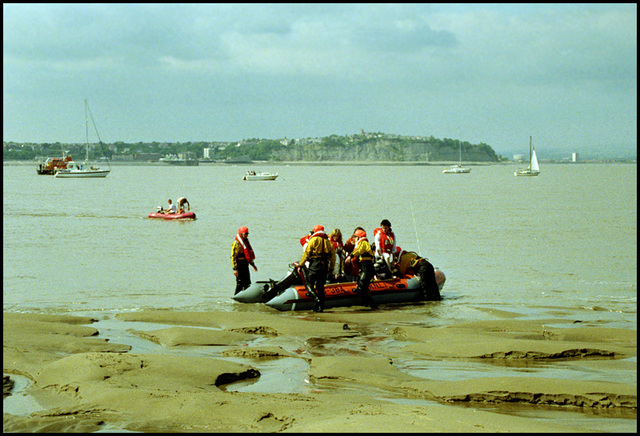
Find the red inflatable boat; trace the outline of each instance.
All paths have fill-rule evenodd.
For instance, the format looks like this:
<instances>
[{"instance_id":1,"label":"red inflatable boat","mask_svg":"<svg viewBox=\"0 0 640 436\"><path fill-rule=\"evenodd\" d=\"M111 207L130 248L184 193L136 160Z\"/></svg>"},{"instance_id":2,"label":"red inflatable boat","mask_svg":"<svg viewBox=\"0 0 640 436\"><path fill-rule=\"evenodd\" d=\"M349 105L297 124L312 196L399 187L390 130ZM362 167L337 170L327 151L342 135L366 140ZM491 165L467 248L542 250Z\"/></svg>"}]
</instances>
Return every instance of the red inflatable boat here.
<instances>
[{"instance_id":1,"label":"red inflatable boat","mask_svg":"<svg viewBox=\"0 0 640 436\"><path fill-rule=\"evenodd\" d=\"M187 212L179 214L177 213L169 214L171 213L163 213L155 212L148 214L148 218L162 219L169 220L196 220L196 214L193 212Z\"/></svg>"}]
</instances>

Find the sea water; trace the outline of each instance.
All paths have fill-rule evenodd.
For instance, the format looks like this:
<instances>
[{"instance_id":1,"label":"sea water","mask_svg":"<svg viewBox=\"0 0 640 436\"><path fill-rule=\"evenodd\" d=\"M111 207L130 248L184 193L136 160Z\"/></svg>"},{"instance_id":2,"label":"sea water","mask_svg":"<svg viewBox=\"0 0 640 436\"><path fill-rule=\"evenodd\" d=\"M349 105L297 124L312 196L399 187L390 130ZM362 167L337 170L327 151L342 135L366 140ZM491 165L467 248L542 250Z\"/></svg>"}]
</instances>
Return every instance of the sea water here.
<instances>
[{"instance_id":1,"label":"sea water","mask_svg":"<svg viewBox=\"0 0 640 436\"><path fill-rule=\"evenodd\" d=\"M252 280L281 279L286 273L290 262L299 261L302 251L298 240L318 223L328 232L338 227L346 238L360 225L371 235L382 219L389 219L401 248L418 252L446 274L443 303L429 313L440 324L479 319L489 310L513 312L532 318L565 317L603 320L611 327L637 329L637 166L633 164L546 164L539 177L514 177L512 165L473 166L470 174L443 174L440 166L346 165L277 165L264 163L254 169L280 173L276 181L242 181L243 173L255 166L215 164L192 167L112 165L107 179L60 179L36 174L35 165L3 165L3 310L8 311L127 311L145 308L174 308L184 310L243 310L231 297L236 284L231 268L230 247L239 226L248 226L259 272L252 271ZM148 219L147 214L182 196L187 197L198 220L185 222ZM421 305L401 310L424 311Z\"/></svg>"}]
</instances>

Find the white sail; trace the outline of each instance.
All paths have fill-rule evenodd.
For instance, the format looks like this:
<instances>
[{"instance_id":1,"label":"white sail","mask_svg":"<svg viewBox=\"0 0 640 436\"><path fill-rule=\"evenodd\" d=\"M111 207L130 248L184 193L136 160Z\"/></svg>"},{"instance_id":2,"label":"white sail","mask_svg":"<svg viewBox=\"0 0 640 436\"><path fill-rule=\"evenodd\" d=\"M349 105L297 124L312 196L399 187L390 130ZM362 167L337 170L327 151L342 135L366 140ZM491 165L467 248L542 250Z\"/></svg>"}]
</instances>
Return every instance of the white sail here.
<instances>
[{"instance_id":1,"label":"white sail","mask_svg":"<svg viewBox=\"0 0 640 436\"><path fill-rule=\"evenodd\" d=\"M536 154L535 149L535 147L532 147L532 153L531 157L530 168L532 171L539 172L540 170Z\"/></svg>"},{"instance_id":2,"label":"white sail","mask_svg":"<svg viewBox=\"0 0 640 436\"><path fill-rule=\"evenodd\" d=\"M531 153L531 171L536 171L540 172L540 168L538 165L538 159L536 156L536 149L534 146L533 149Z\"/></svg>"}]
</instances>

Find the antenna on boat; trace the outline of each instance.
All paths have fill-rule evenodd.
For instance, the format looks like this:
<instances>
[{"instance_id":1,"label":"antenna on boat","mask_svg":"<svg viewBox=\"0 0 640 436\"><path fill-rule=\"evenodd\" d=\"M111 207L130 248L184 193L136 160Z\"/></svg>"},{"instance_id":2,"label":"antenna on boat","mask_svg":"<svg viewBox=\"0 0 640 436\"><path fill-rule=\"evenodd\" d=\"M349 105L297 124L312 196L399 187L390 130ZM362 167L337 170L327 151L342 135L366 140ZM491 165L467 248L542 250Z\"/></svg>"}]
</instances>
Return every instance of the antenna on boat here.
<instances>
[{"instance_id":1,"label":"antenna on boat","mask_svg":"<svg viewBox=\"0 0 640 436\"><path fill-rule=\"evenodd\" d=\"M416 239L418 247L418 254L421 254L420 241L419 243L417 228L415 217L413 209L412 201L410 201L411 210L412 214L414 229L416 237Z\"/></svg>"}]
</instances>

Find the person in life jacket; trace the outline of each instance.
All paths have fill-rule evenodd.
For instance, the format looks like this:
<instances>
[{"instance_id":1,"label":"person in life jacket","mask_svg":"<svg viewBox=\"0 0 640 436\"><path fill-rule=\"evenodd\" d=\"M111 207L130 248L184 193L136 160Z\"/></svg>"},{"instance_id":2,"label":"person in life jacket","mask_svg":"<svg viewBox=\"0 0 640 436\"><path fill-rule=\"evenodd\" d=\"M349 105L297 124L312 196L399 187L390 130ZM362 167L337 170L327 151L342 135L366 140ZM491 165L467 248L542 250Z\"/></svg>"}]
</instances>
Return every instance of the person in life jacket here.
<instances>
[{"instance_id":1,"label":"person in life jacket","mask_svg":"<svg viewBox=\"0 0 640 436\"><path fill-rule=\"evenodd\" d=\"M239 228L231 247L231 258L233 271L236 278L236 287L234 295L247 288L248 288L251 283L249 265L253 267L254 271L257 271L257 267L254 262L255 258L255 255L248 239L249 231L245 225Z\"/></svg>"},{"instance_id":2,"label":"person in life jacket","mask_svg":"<svg viewBox=\"0 0 640 436\"><path fill-rule=\"evenodd\" d=\"M344 260L345 256L343 247L342 234L340 229L336 228L329 234L329 238L332 243L334 247L334 262L335 264L333 269L330 273L330 282L337 282L343 278L343 272Z\"/></svg>"},{"instance_id":3,"label":"person in life jacket","mask_svg":"<svg viewBox=\"0 0 640 436\"><path fill-rule=\"evenodd\" d=\"M361 295L363 304L371 307L371 309L377 309L377 305L373 300L369 294L369 285L375 273L373 265L373 260L374 254L366 236L366 232L363 230L356 230L354 234L356 246L346 259L353 258L359 260L360 270L357 279L357 284L356 291Z\"/></svg>"},{"instance_id":4,"label":"person in life jacket","mask_svg":"<svg viewBox=\"0 0 640 436\"><path fill-rule=\"evenodd\" d=\"M317 225L313 228L313 232L306 246L299 264L304 265L307 260L309 261L308 272L306 279L309 291L313 294L316 302L313 310L321 312L324 310L324 285L327 280L328 272L333 270L335 263L334 252L334 248L322 225Z\"/></svg>"},{"instance_id":5,"label":"person in life jacket","mask_svg":"<svg viewBox=\"0 0 640 436\"><path fill-rule=\"evenodd\" d=\"M413 274L418 276L420 280L420 285L423 292L424 299L428 301L437 301L442 300L435 275L435 270L433 266L427 259L420 257L417 253L403 250L397 246L398 267L400 274Z\"/></svg>"},{"instance_id":6,"label":"person in life jacket","mask_svg":"<svg viewBox=\"0 0 640 436\"><path fill-rule=\"evenodd\" d=\"M343 249L345 253L345 260L343 270L345 277L346 281L354 281L358 275L359 271L358 259L349 257L347 256L354 250L356 243L357 238L354 234L359 230L365 231L363 228L358 226L354 230L353 234L345 241L343 245Z\"/></svg>"},{"instance_id":7,"label":"person in life jacket","mask_svg":"<svg viewBox=\"0 0 640 436\"><path fill-rule=\"evenodd\" d=\"M394 273L396 269L394 254L396 250L396 239L391 227L390 220L384 219L380 223L381 227L374 230L375 250L375 255L376 259L382 259L391 273Z\"/></svg>"},{"instance_id":8,"label":"person in life jacket","mask_svg":"<svg viewBox=\"0 0 640 436\"><path fill-rule=\"evenodd\" d=\"M304 236L300 238L300 243L302 247L303 253L309 241L309 240L313 234L315 232L311 231L309 233Z\"/></svg>"}]
</instances>

